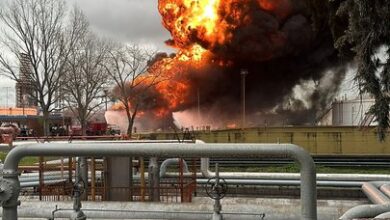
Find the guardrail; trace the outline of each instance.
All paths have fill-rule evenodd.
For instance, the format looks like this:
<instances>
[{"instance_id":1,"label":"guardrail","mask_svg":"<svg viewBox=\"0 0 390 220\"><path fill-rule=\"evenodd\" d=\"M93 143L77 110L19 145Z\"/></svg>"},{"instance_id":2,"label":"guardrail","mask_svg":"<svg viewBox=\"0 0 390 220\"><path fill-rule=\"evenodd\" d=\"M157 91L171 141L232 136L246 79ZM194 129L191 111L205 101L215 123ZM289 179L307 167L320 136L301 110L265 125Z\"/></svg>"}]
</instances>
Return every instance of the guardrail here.
<instances>
[{"instance_id":1,"label":"guardrail","mask_svg":"<svg viewBox=\"0 0 390 220\"><path fill-rule=\"evenodd\" d=\"M317 220L317 207L316 200L317 196L316 187L316 178L315 165L310 155L304 149L292 144L207 144L141 143L122 143L124 144L106 143L85 144L79 143L69 144L51 143L46 144L36 144L19 146L11 150L8 154L4 162L3 177L1 184L0 197L2 201L3 211L3 220L16 220L18 215L17 213L18 199L20 188L17 169L19 161L24 157L29 156L65 156L70 157L77 156L88 157L117 156L129 155L134 156L161 157L238 157L273 157L292 158L300 165L301 181L301 219L308 220Z\"/></svg>"}]
</instances>

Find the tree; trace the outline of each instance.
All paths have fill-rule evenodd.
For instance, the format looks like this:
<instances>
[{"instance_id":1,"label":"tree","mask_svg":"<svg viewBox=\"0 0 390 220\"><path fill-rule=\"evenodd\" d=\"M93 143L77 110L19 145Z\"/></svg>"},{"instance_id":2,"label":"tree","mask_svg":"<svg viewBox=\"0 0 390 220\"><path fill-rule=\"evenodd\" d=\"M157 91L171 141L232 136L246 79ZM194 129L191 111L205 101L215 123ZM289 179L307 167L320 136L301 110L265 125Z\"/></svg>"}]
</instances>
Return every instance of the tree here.
<instances>
[{"instance_id":1,"label":"tree","mask_svg":"<svg viewBox=\"0 0 390 220\"><path fill-rule=\"evenodd\" d=\"M85 32L85 34L79 37L75 45L70 51L69 58L66 64L66 73L64 74L62 91L64 92L64 98L66 103L66 107L75 115L81 126L82 134L86 136L86 126L88 121L100 108L105 103L101 101L105 96L104 92L109 82L107 73L104 67L104 63L106 55L109 49L109 45L103 40L98 39L92 32ZM85 27L88 27L88 23L86 19L78 9L74 9L74 13L80 13L78 17Z\"/></svg>"},{"instance_id":2,"label":"tree","mask_svg":"<svg viewBox=\"0 0 390 220\"><path fill-rule=\"evenodd\" d=\"M29 95L37 102L43 114L44 134L48 136L49 132L48 122L50 113L54 110L54 104L59 101L60 96L56 95L59 90L65 70L65 64L69 56L70 50L74 46L77 39L85 30L84 24L79 22L79 14L74 12L69 25L65 24L66 6L64 0L14 0L7 3L0 11L0 21L4 24L5 28L3 28L0 41L1 45L8 53L4 52L0 54L0 67L6 76L18 82L20 76L16 67L19 66L19 62L23 59L28 61L30 68L28 73L24 76L30 82L32 87L35 92Z\"/></svg>"},{"instance_id":3,"label":"tree","mask_svg":"<svg viewBox=\"0 0 390 220\"><path fill-rule=\"evenodd\" d=\"M362 93L367 92L373 95L375 99L375 103L370 110L370 113L374 115L378 123L378 135L380 140L384 140L385 136L390 124L389 120L390 100L390 1L384 0L345 0L340 3L337 11L338 19L343 16L347 23L348 27L342 35L336 39L336 47L344 54L352 50L354 56L358 65L356 79L360 87ZM376 56L377 50L382 47L385 47L386 60L382 61ZM334 29L340 28L336 26Z\"/></svg>"},{"instance_id":4,"label":"tree","mask_svg":"<svg viewBox=\"0 0 390 220\"><path fill-rule=\"evenodd\" d=\"M115 86L113 93L125 110L129 125L127 131L128 136L131 138L133 127L137 114L142 106L143 102L148 98L146 92L148 90L163 80L166 80L155 70L153 74L147 72L149 66L148 63L154 57L155 52L142 48L136 45L116 45L114 50L109 53L107 62L106 69Z\"/></svg>"}]
</instances>

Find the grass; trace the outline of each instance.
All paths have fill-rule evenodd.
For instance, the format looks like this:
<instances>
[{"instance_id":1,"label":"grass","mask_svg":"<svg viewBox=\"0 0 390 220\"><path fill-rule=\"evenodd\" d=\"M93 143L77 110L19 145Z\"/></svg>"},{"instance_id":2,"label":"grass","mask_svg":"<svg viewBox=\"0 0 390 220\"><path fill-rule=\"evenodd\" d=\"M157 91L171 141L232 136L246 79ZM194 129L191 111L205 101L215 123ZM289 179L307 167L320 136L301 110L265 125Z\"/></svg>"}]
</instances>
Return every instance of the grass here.
<instances>
[{"instance_id":1,"label":"grass","mask_svg":"<svg viewBox=\"0 0 390 220\"><path fill-rule=\"evenodd\" d=\"M34 165L39 162L39 157L25 157L20 161L19 165L24 166L29 166ZM0 158L3 163L4 163L5 158L7 154L8 153L2 152L0 152ZM45 158L45 160L50 160L55 159L57 158Z\"/></svg>"}]
</instances>

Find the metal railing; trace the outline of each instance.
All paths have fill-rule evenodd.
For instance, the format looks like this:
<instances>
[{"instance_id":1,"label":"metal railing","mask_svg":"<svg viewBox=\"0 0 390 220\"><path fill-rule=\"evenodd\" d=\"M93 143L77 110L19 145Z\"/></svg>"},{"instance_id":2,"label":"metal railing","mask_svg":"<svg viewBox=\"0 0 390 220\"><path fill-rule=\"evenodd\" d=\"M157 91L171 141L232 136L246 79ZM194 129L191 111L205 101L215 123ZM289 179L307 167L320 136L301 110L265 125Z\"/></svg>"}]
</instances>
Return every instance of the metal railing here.
<instances>
[{"instance_id":1,"label":"metal railing","mask_svg":"<svg viewBox=\"0 0 390 220\"><path fill-rule=\"evenodd\" d=\"M3 219L10 220L16 220L18 215L17 213L18 199L20 188L17 169L19 161L24 157L29 156L56 156L73 157L78 156L87 157L120 156L127 155L137 157L220 157L273 157L292 158L300 165L301 181L301 219L310 220L317 220L317 207L316 200L317 196L316 187L316 177L315 166L313 160L309 154L301 148L292 144L181 144L169 143L165 144L161 143L135 143L118 144L112 143L80 144L61 144L49 143L47 144L35 144L16 147L9 152L4 163L3 177L1 191L2 189Z\"/></svg>"}]
</instances>

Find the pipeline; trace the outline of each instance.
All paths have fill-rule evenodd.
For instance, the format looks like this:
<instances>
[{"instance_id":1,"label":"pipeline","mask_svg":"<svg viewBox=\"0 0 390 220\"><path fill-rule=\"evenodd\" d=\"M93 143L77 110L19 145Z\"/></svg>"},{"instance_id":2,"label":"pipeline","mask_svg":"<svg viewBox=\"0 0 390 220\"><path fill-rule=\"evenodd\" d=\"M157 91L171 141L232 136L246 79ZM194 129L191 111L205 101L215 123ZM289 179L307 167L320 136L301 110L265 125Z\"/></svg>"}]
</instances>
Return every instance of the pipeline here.
<instances>
[{"instance_id":1,"label":"pipeline","mask_svg":"<svg viewBox=\"0 0 390 220\"><path fill-rule=\"evenodd\" d=\"M160 201L160 192L159 188L160 180L160 172L159 170L160 168L158 164L158 158L154 157L153 157L149 159L148 172L148 180L149 184L150 200L156 202Z\"/></svg>"},{"instance_id":2,"label":"pipeline","mask_svg":"<svg viewBox=\"0 0 390 220\"><path fill-rule=\"evenodd\" d=\"M258 185L265 186L300 186L300 180L268 179L225 179L226 183L230 185L255 185L260 186ZM352 181L317 181L316 184L319 187L355 187L357 188L362 186L366 182ZM39 177L37 176L35 177L23 178L19 178L22 187L37 186L39 185ZM45 184L53 183L62 182L67 179L63 177L59 174L48 176L45 173L44 178ZM209 179L201 178L197 178L197 184L206 184ZM178 173L173 174L167 173L165 178L178 178ZM139 175L132 178L136 181L140 179ZM146 175L145 179L149 180L148 175ZM100 179L100 174L96 176Z\"/></svg>"},{"instance_id":3,"label":"pipeline","mask_svg":"<svg viewBox=\"0 0 390 220\"><path fill-rule=\"evenodd\" d=\"M242 172L235 172L233 173L229 172L220 172L220 177L227 179L258 179L281 180L300 180L300 173L264 173ZM390 175L383 175L361 174L317 174L316 177L317 180L328 181L353 181L358 182L379 181L390 181ZM209 166L210 166L210 162L209 158L201 158L201 165L200 167L202 176L206 178L210 178L215 176L214 172L210 171ZM204 144L206 143L200 140L196 140L196 143L200 144Z\"/></svg>"},{"instance_id":4,"label":"pipeline","mask_svg":"<svg viewBox=\"0 0 390 220\"><path fill-rule=\"evenodd\" d=\"M166 204L152 203L153 208L152 209L150 203L127 203L109 202L93 203L89 202L85 204L89 208L81 208L82 212L92 219L164 219L175 220L179 219L200 220L207 220L211 219L211 210L198 211L205 207L199 206L195 210L188 211L177 211L179 210L188 209L189 205L185 204ZM69 218L74 212L74 210L70 208L71 204L64 202L59 202L54 205L49 205L44 202L26 202L27 204L21 206L18 211L19 217L32 219L33 218L46 219ZM240 213L230 212L222 212L225 220L235 220L239 219L248 220L259 220L263 218L265 214L263 213L252 213L244 212ZM116 208L121 206L121 209ZM0 216L2 214L0 210Z\"/></svg>"},{"instance_id":5,"label":"pipeline","mask_svg":"<svg viewBox=\"0 0 390 220\"><path fill-rule=\"evenodd\" d=\"M390 219L390 212L386 212L384 213L383 213L379 215L376 216L375 219Z\"/></svg>"},{"instance_id":6,"label":"pipeline","mask_svg":"<svg viewBox=\"0 0 390 220\"><path fill-rule=\"evenodd\" d=\"M86 144L49 144L37 144L20 146L11 150L8 154L4 162L3 181L7 183L3 185L5 191L10 191L10 198L3 202L3 219L12 220L16 220L18 215L17 212L18 199L20 188L20 184L18 179L17 168L19 162L23 157L30 156L78 156L91 157L114 156L121 156L125 155L155 157L263 157L273 157L292 158L298 163L301 170L301 219L310 220L317 220L317 210L316 197L317 199L315 165L310 155L300 147L292 144L191 144L148 144L144 143L132 144L114 144L106 143L90 145Z\"/></svg>"},{"instance_id":7,"label":"pipeline","mask_svg":"<svg viewBox=\"0 0 390 220\"><path fill-rule=\"evenodd\" d=\"M390 197L390 183L386 183L380 186L380 191L384 193L387 197Z\"/></svg>"},{"instance_id":8,"label":"pipeline","mask_svg":"<svg viewBox=\"0 0 390 220\"><path fill-rule=\"evenodd\" d=\"M378 183L380 184L374 183L364 183L362 186L362 190L368 198L369 200L375 204L383 205L386 204L390 203L390 199L379 190L378 187L379 187L384 183Z\"/></svg>"},{"instance_id":9,"label":"pipeline","mask_svg":"<svg viewBox=\"0 0 390 220\"><path fill-rule=\"evenodd\" d=\"M374 203L374 205L362 205L354 207L349 210L342 215L339 219L342 220L358 219L365 218L383 218L383 216L387 216L386 212L390 212L390 198L386 194L388 187L388 183L382 182L371 182L367 183L363 183L362 190L366 195L370 201Z\"/></svg>"},{"instance_id":10,"label":"pipeline","mask_svg":"<svg viewBox=\"0 0 390 220\"><path fill-rule=\"evenodd\" d=\"M300 185L300 181L296 180L262 180L240 179L224 179L228 185L254 185L259 186L257 185L268 186L298 186ZM332 187L361 187L364 183L365 182L361 182L339 181L317 181L317 186ZM206 184L208 180L209 179L197 179L197 183L202 184Z\"/></svg>"},{"instance_id":11,"label":"pipeline","mask_svg":"<svg viewBox=\"0 0 390 220\"><path fill-rule=\"evenodd\" d=\"M36 187L40 186L40 182L38 181L32 181L30 182L22 182L20 183L20 187L23 188ZM57 179L53 180L46 180L42 182L46 185L54 185L56 184L63 183L67 182L67 179Z\"/></svg>"},{"instance_id":12,"label":"pipeline","mask_svg":"<svg viewBox=\"0 0 390 220\"><path fill-rule=\"evenodd\" d=\"M172 165L176 165L179 164L180 160L179 158L169 158L171 159L167 159L162 162L160 167L160 171L159 175L161 179L162 178L166 176L167 172L167 168ZM183 172L189 174L190 172L186 161L183 158ZM191 173L190 175L192 175Z\"/></svg>"},{"instance_id":13,"label":"pipeline","mask_svg":"<svg viewBox=\"0 0 390 220\"><path fill-rule=\"evenodd\" d=\"M194 220L208 220L212 219L212 213L208 212L200 212L188 211L184 212L180 211L141 211L119 210L90 209L81 209L84 214L90 219L154 219L175 220L179 219ZM71 209L63 209L53 210L54 214L45 212L40 209L38 210L40 211L24 210L21 211L20 217L33 218L67 218L71 217L75 212ZM246 220L259 220L264 214L242 213L228 213L224 212L226 213L222 213L224 220L235 220L239 219Z\"/></svg>"}]
</instances>

